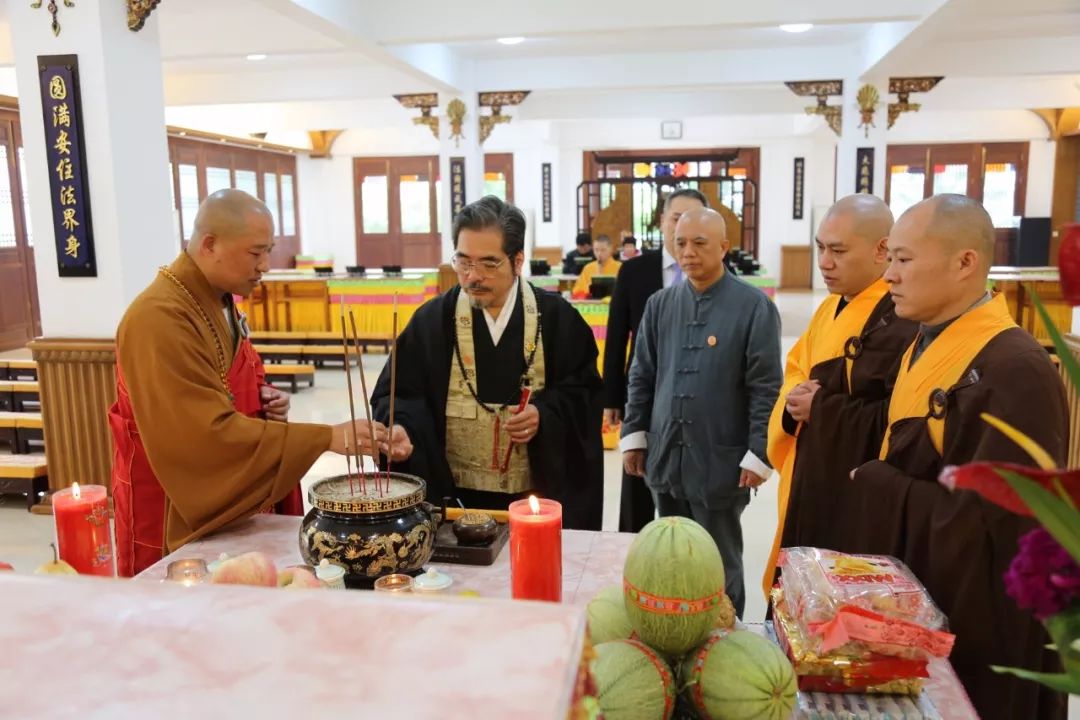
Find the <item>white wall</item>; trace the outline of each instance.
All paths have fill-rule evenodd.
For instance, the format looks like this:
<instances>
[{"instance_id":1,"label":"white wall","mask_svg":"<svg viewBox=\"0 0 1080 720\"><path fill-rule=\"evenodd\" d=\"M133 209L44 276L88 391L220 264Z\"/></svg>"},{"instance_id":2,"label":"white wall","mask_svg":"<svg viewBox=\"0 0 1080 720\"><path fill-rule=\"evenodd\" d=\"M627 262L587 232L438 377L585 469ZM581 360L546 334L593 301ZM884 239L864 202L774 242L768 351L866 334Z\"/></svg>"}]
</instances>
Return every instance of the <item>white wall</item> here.
<instances>
[{"instance_id":1,"label":"white wall","mask_svg":"<svg viewBox=\"0 0 1080 720\"><path fill-rule=\"evenodd\" d=\"M356 234L353 190L352 157L336 156L329 159L313 159L302 155L297 158L297 170L299 193L299 217L302 242L302 251L306 254L331 254L334 258L335 270L342 271L356 261Z\"/></svg>"}]
</instances>

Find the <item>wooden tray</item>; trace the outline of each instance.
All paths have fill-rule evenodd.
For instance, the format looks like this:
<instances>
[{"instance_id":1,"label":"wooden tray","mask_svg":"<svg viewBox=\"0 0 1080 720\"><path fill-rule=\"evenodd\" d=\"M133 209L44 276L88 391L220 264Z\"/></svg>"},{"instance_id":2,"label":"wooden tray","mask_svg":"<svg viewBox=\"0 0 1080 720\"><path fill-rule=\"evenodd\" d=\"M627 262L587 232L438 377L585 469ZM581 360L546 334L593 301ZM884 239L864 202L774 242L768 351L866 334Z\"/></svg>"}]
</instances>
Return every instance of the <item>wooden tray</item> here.
<instances>
[{"instance_id":1,"label":"wooden tray","mask_svg":"<svg viewBox=\"0 0 1080 720\"><path fill-rule=\"evenodd\" d=\"M437 531L434 552L430 562L489 566L493 564L509 538L509 528L507 524L498 523L498 530L495 538L489 546L460 546L452 530L452 523L443 523Z\"/></svg>"}]
</instances>

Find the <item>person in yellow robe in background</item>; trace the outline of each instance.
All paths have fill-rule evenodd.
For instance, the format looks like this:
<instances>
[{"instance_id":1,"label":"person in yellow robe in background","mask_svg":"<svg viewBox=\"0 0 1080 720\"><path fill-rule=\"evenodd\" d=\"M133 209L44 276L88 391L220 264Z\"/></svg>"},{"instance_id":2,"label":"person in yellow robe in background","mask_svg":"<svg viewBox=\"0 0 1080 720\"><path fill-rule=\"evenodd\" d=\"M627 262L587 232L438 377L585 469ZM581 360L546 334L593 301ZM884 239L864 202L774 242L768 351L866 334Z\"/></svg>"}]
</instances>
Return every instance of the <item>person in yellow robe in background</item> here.
<instances>
[{"instance_id":1,"label":"person in yellow robe in background","mask_svg":"<svg viewBox=\"0 0 1080 720\"><path fill-rule=\"evenodd\" d=\"M767 456L780 475L777 530L763 580L766 597L774 581L777 556L781 547L808 546L855 552L860 550L848 531L844 516L854 511L847 496L850 469L876 456L885 430L885 413L901 354L917 332L915 323L897 319L887 285L882 276L887 266L887 240L893 224L893 214L881 199L864 193L841 198L827 213L816 236L819 268L831 294L817 309L809 325L787 356L784 384L770 418Z\"/></svg>"},{"instance_id":2,"label":"person in yellow robe in background","mask_svg":"<svg viewBox=\"0 0 1080 720\"><path fill-rule=\"evenodd\" d=\"M610 238L605 235L599 235L594 242L593 248L597 259L586 265L574 285L572 291L573 299L588 299L590 288L593 278L597 276L616 276L622 264L613 258L614 252Z\"/></svg>"},{"instance_id":3,"label":"person in yellow robe in background","mask_svg":"<svg viewBox=\"0 0 1080 720\"><path fill-rule=\"evenodd\" d=\"M232 301L233 295L249 296L267 270L273 245L273 220L265 204L240 190L223 190L209 196L198 209L191 243L168 268L163 267L150 285L129 306L117 330L117 376L119 400L109 413L116 449L113 471L114 485L123 486L117 501L117 542L129 552L147 551L129 567L129 574L137 573L155 554L158 558L203 535L270 508L291 494L314 461L327 450L342 454L355 447L352 422L335 426L287 422L288 400L261 384L261 362L249 343L245 326ZM365 454L372 454L369 425L363 420L355 422L356 439ZM375 423L376 443L386 443L385 427Z\"/></svg>"}]
</instances>

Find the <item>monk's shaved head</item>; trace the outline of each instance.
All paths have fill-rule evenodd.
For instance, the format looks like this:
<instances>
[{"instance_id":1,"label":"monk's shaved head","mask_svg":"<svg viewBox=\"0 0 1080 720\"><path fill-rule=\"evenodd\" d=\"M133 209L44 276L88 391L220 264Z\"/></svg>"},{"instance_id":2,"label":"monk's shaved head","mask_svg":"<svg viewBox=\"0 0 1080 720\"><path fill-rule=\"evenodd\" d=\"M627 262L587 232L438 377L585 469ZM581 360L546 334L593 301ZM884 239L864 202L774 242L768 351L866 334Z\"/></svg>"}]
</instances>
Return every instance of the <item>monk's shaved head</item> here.
<instances>
[{"instance_id":1,"label":"monk's shaved head","mask_svg":"<svg viewBox=\"0 0 1080 720\"><path fill-rule=\"evenodd\" d=\"M903 214L899 222L920 224L927 237L942 244L947 251L958 252L974 250L989 268L993 260L995 248L995 236L993 223L987 211L978 201L959 194L939 194L916 204Z\"/></svg>"},{"instance_id":2,"label":"monk's shaved head","mask_svg":"<svg viewBox=\"0 0 1080 720\"><path fill-rule=\"evenodd\" d=\"M223 189L212 194L201 204L195 219L192 236L186 251L213 287L220 292L248 296L258 284L263 273L269 269L269 260L273 245L274 228L272 215L261 201L245 192L235 189Z\"/></svg>"},{"instance_id":3,"label":"monk's shaved head","mask_svg":"<svg viewBox=\"0 0 1080 720\"><path fill-rule=\"evenodd\" d=\"M886 203L876 196L862 193L844 197L835 203L826 214L825 221L834 218L845 218L850 220L848 232L851 238L863 240L875 244L890 234L894 221L893 214Z\"/></svg>"},{"instance_id":4,"label":"monk's shaved head","mask_svg":"<svg viewBox=\"0 0 1080 720\"><path fill-rule=\"evenodd\" d=\"M995 242L993 223L982 205L973 199L958 194L941 194L910 207L897 221L889 238L888 247L892 262L885 274L899 316L929 325L936 325L956 318L985 296L987 279L993 259Z\"/></svg>"},{"instance_id":5,"label":"monk's shaved head","mask_svg":"<svg viewBox=\"0 0 1080 720\"><path fill-rule=\"evenodd\" d=\"M692 208L683 213L674 228L674 256L693 287L700 292L716 282L723 276L723 261L729 247L726 234L726 224L723 218L717 211L707 208Z\"/></svg>"},{"instance_id":6,"label":"monk's shaved head","mask_svg":"<svg viewBox=\"0 0 1080 720\"><path fill-rule=\"evenodd\" d=\"M192 239L189 245L189 253L200 248L206 236L211 235L227 240L245 232L253 225L268 223L273 232L273 218L265 204L260 200L241 190L235 189L223 189L209 195L200 206L195 218Z\"/></svg>"}]
</instances>

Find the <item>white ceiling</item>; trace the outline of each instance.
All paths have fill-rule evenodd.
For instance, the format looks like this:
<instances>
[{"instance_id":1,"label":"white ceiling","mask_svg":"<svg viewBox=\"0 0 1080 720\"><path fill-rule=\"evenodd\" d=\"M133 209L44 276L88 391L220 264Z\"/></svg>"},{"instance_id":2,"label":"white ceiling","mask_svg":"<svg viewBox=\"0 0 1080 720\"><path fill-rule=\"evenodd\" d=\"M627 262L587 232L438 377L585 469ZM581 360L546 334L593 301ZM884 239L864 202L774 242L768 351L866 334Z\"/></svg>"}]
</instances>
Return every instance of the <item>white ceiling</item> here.
<instances>
[{"instance_id":1,"label":"white ceiling","mask_svg":"<svg viewBox=\"0 0 1080 720\"><path fill-rule=\"evenodd\" d=\"M801 113L806 101L787 92L783 81L842 78L883 80L894 75L933 74L948 78L923 103L969 109L1080 104L1080 0L812 0L756 0L750 3L673 4L644 0L484 0L410 0L406 3L381 0L167 0L154 12L160 32L167 105L174 106L260 104L283 108L295 103L317 118L317 109L367 103L395 123L409 116L388 101L392 94L438 91L447 94L468 94L479 90L528 89L534 93L516 112L535 121L654 115L656 103L672 103L687 114ZM0 66L13 63L5 3L30 0L0 0ZM783 33L779 23L814 22L816 27L803 34ZM495 40L507 36L525 36L522 44L506 47ZM244 59L253 52L269 56L259 63ZM339 109L326 116L341 119Z\"/></svg>"}]
</instances>

